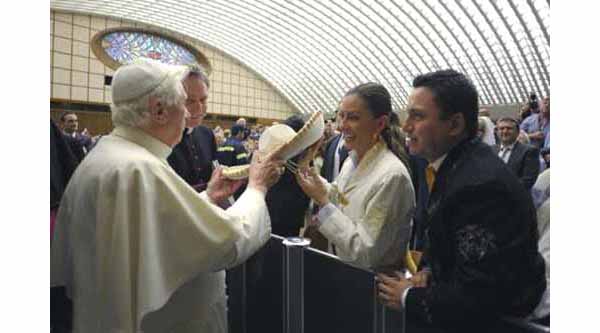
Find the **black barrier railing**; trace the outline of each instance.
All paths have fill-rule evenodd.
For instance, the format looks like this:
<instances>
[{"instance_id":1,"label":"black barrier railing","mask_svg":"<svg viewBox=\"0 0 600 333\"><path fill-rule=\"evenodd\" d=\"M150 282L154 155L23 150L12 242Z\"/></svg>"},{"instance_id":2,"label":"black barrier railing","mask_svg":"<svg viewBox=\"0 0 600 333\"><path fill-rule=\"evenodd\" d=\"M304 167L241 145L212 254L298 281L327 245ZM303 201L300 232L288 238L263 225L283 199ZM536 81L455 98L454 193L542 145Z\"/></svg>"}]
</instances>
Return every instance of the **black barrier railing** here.
<instances>
[{"instance_id":1,"label":"black barrier railing","mask_svg":"<svg viewBox=\"0 0 600 333\"><path fill-rule=\"evenodd\" d=\"M375 280L372 272L343 263L336 256L304 246L308 244L297 238L285 240L273 234L268 243L245 263L244 268L240 266L228 271L229 313L229 325L231 333L248 333L259 332L264 333L341 332L393 332L402 333L402 315L397 312L389 311L377 301Z\"/></svg>"},{"instance_id":2,"label":"black barrier railing","mask_svg":"<svg viewBox=\"0 0 600 333\"><path fill-rule=\"evenodd\" d=\"M403 323L401 314L387 309L377 301L377 290L373 272L346 264L333 255L308 247L305 251L304 259L305 263L305 320L306 332L403 332Z\"/></svg>"},{"instance_id":3,"label":"black barrier railing","mask_svg":"<svg viewBox=\"0 0 600 333\"><path fill-rule=\"evenodd\" d=\"M404 312L393 311L385 307L378 301L376 284L373 272L344 263L331 254L307 247L307 242L300 238L285 239L273 234L267 244L241 267L228 271L229 295L229 328L231 333L328 333L332 332L359 333L404 333L432 333L441 331L413 325L408 318L404 319ZM515 318L504 318L498 322L490 323L489 332L524 333L550 333L548 328Z\"/></svg>"}]
</instances>

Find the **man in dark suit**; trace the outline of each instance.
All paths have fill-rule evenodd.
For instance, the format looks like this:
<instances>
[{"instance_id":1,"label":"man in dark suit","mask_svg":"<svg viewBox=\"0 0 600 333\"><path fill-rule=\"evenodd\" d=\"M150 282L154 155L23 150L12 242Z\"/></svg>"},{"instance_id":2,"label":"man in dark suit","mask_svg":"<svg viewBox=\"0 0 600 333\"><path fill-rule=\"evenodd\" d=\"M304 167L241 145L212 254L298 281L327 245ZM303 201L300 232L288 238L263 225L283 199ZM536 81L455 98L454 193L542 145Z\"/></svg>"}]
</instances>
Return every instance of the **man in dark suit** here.
<instances>
[{"instance_id":1,"label":"man in dark suit","mask_svg":"<svg viewBox=\"0 0 600 333\"><path fill-rule=\"evenodd\" d=\"M530 195L511 172L507 169L487 145L476 139L477 126L478 94L473 84L464 75L452 70L445 70L418 76L413 82L413 91L409 97L407 109L408 117L403 128L408 137L410 152L429 161L426 176L430 191L426 221L424 257L418 273L410 279L380 274L379 295L385 305L398 309L405 308L408 325L454 332L485 332L495 325L502 315L526 316L536 307L545 289L544 262L537 249L538 238L535 211Z\"/></svg>"},{"instance_id":2,"label":"man in dark suit","mask_svg":"<svg viewBox=\"0 0 600 333\"><path fill-rule=\"evenodd\" d=\"M344 162L348 155L348 149L344 145L344 140L342 134L338 133L333 135L329 141L325 145L325 155L323 161L323 165L321 169L321 175L329 182L334 181L339 173ZM339 120L336 119L336 124L340 124ZM338 113L336 110L336 118Z\"/></svg>"},{"instance_id":3,"label":"man in dark suit","mask_svg":"<svg viewBox=\"0 0 600 333\"><path fill-rule=\"evenodd\" d=\"M78 131L78 117L74 112L67 111L62 113L60 118L62 130L65 137L65 140L68 144L71 150L79 162L82 161L85 156L89 151L92 147L92 141L90 137L87 133L87 129L80 133Z\"/></svg>"},{"instance_id":4,"label":"man in dark suit","mask_svg":"<svg viewBox=\"0 0 600 333\"><path fill-rule=\"evenodd\" d=\"M519 133L518 123L515 119L509 118L501 118L497 123L497 127L499 134L501 145L493 147L495 153L501 158L520 180L525 187L529 191L535 182L539 173L540 166L539 159L539 150L533 146L521 144L517 140Z\"/></svg>"},{"instance_id":5,"label":"man in dark suit","mask_svg":"<svg viewBox=\"0 0 600 333\"><path fill-rule=\"evenodd\" d=\"M206 75L200 67L192 65L189 69L189 73L184 80L183 84L187 94L186 107L191 116L186 119L186 128L184 131L182 139L173 149L171 154L167 160L176 173L199 192L205 190L207 184L210 179L213 169L212 161L216 159L216 143L214 135L211 129L201 125L204 118L207 112L207 101L208 97L209 81Z\"/></svg>"}]
</instances>

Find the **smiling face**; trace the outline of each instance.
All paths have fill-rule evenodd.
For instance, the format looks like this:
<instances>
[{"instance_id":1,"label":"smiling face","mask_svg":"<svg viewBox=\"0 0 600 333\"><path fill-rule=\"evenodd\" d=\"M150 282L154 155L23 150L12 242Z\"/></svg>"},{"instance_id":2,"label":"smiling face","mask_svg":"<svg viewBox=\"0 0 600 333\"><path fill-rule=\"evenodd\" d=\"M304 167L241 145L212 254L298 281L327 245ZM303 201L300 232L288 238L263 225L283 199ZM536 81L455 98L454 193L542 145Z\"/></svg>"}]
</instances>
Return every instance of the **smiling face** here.
<instances>
[{"instance_id":1,"label":"smiling face","mask_svg":"<svg viewBox=\"0 0 600 333\"><path fill-rule=\"evenodd\" d=\"M190 116L186 122L186 127L193 128L201 125L203 120L207 113L208 88L202 79L196 76L188 76L183 82L187 96L185 106L189 112Z\"/></svg>"},{"instance_id":2,"label":"smiling face","mask_svg":"<svg viewBox=\"0 0 600 333\"><path fill-rule=\"evenodd\" d=\"M511 121L499 121L496 128L497 128L502 145L509 145L513 144L516 140L519 134L516 123Z\"/></svg>"},{"instance_id":3,"label":"smiling face","mask_svg":"<svg viewBox=\"0 0 600 333\"><path fill-rule=\"evenodd\" d=\"M366 104L358 95L346 95L341 102L339 108L338 116L340 120L340 130L343 135L345 142L345 146L350 150L355 150L360 159L376 142L383 128L384 120L380 118L374 118L367 108Z\"/></svg>"},{"instance_id":4,"label":"smiling face","mask_svg":"<svg viewBox=\"0 0 600 333\"><path fill-rule=\"evenodd\" d=\"M407 135L409 149L410 153L424 158L430 162L434 161L449 151L452 134L452 125L450 119L441 119L441 110L435 101L434 96L430 89L425 87L419 87L414 89L409 97L407 109L408 113L408 117L404 123L403 130Z\"/></svg>"}]
</instances>

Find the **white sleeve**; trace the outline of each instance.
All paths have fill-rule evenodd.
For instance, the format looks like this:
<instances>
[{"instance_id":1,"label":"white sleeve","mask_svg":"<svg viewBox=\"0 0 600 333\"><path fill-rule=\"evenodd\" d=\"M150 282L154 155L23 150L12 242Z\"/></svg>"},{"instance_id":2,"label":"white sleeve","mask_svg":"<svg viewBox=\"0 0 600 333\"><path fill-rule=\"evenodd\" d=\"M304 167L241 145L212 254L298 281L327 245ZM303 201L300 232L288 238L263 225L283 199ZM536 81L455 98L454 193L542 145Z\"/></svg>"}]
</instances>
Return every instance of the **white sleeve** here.
<instances>
[{"instance_id":1,"label":"white sleeve","mask_svg":"<svg viewBox=\"0 0 600 333\"><path fill-rule=\"evenodd\" d=\"M235 259L228 267L233 267L246 260L262 246L267 242L270 237L271 231L270 219L265 200L265 193L252 188L247 188L244 192L232 206L227 209L227 213L237 216L242 216L241 225L236 225L239 237L235 243L235 248L236 252Z\"/></svg>"},{"instance_id":2,"label":"white sleeve","mask_svg":"<svg viewBox=\"0 0 600 333\"><path fill-rule=\"evenodd\" d=\"M403 174L392 174L376 182L366 205L366 211L362 220L356 221L349 218L336 206L321 223L319 230L324 235L339 249L338 254L341 259L365 267L381 267L394 265L402 261L409 240L413 209L415 204L414 193L409 176ZM363 203L349 201L348 205L362 205Z\"/></svg>"}]
</instances>

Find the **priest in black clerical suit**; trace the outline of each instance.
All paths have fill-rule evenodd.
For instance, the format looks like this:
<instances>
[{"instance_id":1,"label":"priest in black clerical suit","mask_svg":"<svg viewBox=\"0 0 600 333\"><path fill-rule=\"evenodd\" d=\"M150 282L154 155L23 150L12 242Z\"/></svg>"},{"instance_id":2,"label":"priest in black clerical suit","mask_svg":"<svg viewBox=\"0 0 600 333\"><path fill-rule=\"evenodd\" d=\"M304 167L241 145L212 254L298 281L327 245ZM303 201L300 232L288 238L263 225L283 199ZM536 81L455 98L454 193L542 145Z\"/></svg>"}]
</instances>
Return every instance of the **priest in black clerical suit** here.
<instances>
[{"instance_id":1,"label":"priest in black clerical suit","mask_svg":"<svg viewBox=\"0 0 600 333\"><path fill-rule=\"evenodd\" d=\"M199 192L205 190L207 184L210 179L213 169L212 161L216 159L216 141L212 130L202 125L192 129L186 128L183 135L181 142L174 147L171 154L167 160L176 173Z\"/></svg>"},{"instance_id":2,"label":"priest in black clerical suit","mask_svg":"<svg viewBox=\"0 0 600 333\"><path fill-rule=\"evenodd\" d=\"M189 71L182 82L187 95L186 103L186 107L190 115L186 120L186 128L182 136L182 140L174 147L171 154L167 159L174 171L199 192L205 190L213 170L213 166L212 161L216 159L216 141L212 130L206 127L201 125L204 118L207 112L207 107L208 91L210 83L202 68L196 65L191 65L186 69Z\"/></svg>"}]
</instances>

